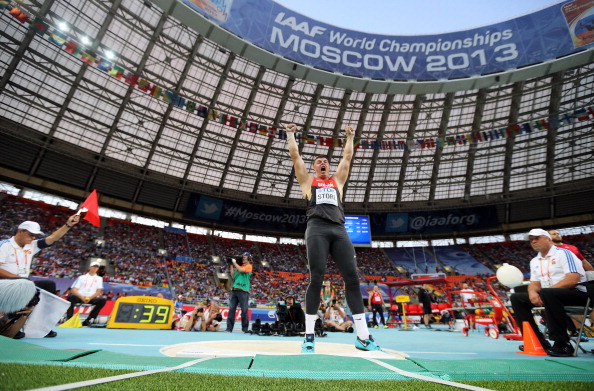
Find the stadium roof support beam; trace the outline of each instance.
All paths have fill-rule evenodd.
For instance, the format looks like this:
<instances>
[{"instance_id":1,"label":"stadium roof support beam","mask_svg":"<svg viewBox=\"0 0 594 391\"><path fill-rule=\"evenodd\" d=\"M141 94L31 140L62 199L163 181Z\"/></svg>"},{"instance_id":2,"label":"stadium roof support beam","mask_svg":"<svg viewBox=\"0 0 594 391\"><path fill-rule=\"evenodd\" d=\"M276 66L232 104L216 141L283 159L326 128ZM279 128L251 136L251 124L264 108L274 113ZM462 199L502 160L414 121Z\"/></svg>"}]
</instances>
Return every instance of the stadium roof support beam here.
<instances>
[{"instance_id":1,"label":"stadium roof support beam","mask_svg":"<svg viewBox=\"0 0 594 391\"><path fill-rule=\"evenodd\" d=\"M153 157L159 141L169 119L174 106L173 104L169 104L164 113L158 129L146 159L145 164L141 172L142 176L136 188L133 196L132 203L136 203L141 190L149 170L149 166ZM184 67L177 83L174 88L174 93L179 94L182 88L186 78L191 68L193 62L203 41L202 35L197 37L192 47L190 54L184 65Z\"/></svg>"},{"instance_id":2,"label":"stadium roof support beam","mask_svg":"<svg viewBox=\"0 0 594 391\"><path fill-rule=\"evenodd\" d=\"M394 93L386 96L386 99L378 127L378 131L376 139L381 142L385 133L386 125L395 97ZM372 156L370 165L369 174L369 181L368 181L365 189L364 202L365 204L369 202L370 194L376 167L377 165L379 154L379 149L375 149Z\"/></svg>"},{"instance_id":3,"label":"stadium roof support beam","mask_svg":"<svg viewBox=\"0 0 594 391\"><path fill-rule=\"evenodd\" d=\"M414 136L415 130L417 125L422 104L425 99L425 95L417 95L414 100L412 112L407 133L406 142L414 141ZM402 199L402 195L405 182L406 172L409 159L410 155L410 149L408 148L404 150L402 158L402 164L400 168L400 171L398 183L398 188L395 201L400 206Z\"/></svg>"},{"instance_id":4,"label":"stadium roof support beam","mask_svg":"<svg viewBox=\"0 0 594 391\"><path fill-rule=\"evenodd\" d=\"M60 107L55 119L51 126L46 139L39 153L31 167L29 175L35 175L46 153L47 147L53 140L54 135L57 129L72 101L88 68L89 64L87 62L83 62L68 92L64 101ZM106 16L105 20L101 23L101 27L89 49L95 51L103 39L115 16L115 12L119 7L121 3L121 0L115 0L110 7L110 11ZM91 183L92 179L90 177L88 183Z\"/></svg>"},{"instance_id":5,"label":"stadium roof support beam","mask_svg":"<svg viewBox=\"0 0 594 391\"><path fill-rule=\"evenodd\" d=\"M333 131L333 139L339 139L345 137L342 133L343 122L345 113L347 108L350 101L352 91L348 90L345 90L341 102L340 107L335 123ZM329 147L329 151L327 155L328 159L331 160L334 154L335 146L333 145Z\"/></svg>"},{"instance_id":6,"label":"stadium roof support beam","mask_svg":"<svg viewBox=\"0 0 594 391\"><path fill-rule=\"evenodd\" d=\"M365 96L361 112L355 131L355 138L361 137L367 118L367 117L373 96L374 95L370 93L366 93ZM353 154L353 159L351 160L351 164L349 168L349 172L351 172L354 163L357 155L357 149L354 149ZM348 189L349 181L346 182L343 188L343 199L345 199L345 195Z\"/></svg>"},{"instance_id":7,"label":"stadium roof support beam","mask_svg":"<svg viewBox=\"0 0 594 391\"><path fill-rule=\"evenodd\" d=\"M21 41L15 53L0 79L0 94L3 93L10 79L14 74L23 58L24 54L29 48L36 34L33 29L29 29ZM41 161L42 161L53 133L51 129L46 140L41 147L29 171L29 175L34 175ZM55 1L53 0L47 0L40 6L38 13L39 16L44 17L48 14ZM66 102L64 102L66 107L69 101L68 97L71 97L72 91L77 89L73 87L69 93ZM59 110L61 115L63 113L64 107ZM56 118L62 118L59 114ZM59 120L55 120L56 124ZM77 76L77 81L79 80Z\"/></svg>"},{"instance_id":8,"label":"stadium roof support beam","mask_svg":"<svg viewBox=\"0 0 594 391\"><path fill-rule=\"evenodd\" d=\"M555 167L555 150L557 135L557 128L551 125L547 132L546 159L546 187L548 191L554 190L555 185L554 181ZM548 110L550 115L558 114L560 108L563 86L564 72L560 71L552 75L551 84L551 92L549 106Z\"/></svg>"},{"instance_id":9,"label":"stadium roof support beam","mask_svg":"<svg viewBox=\"0 0 594 391\"><path fill-rule=\"evenodd\" d=\"M471 197L472 184L472 180L474 169L474 164L476 157L477 149L478 147L476 142L469 145L465 178L464 195L464 199L467 200ZM484 108L487 94L485 89L480 89L477 94L475 109L471 131L478 129L480 129L483 117Z\"/></svg>"},{"instance_id":10,"label":"stadium roof support beam","mask_svg":"<svg viewBox=\"0 0 594 391\"><path fill-rule=\"evenodd\" d=\"M454 98L454 93L447 93L444 99L444 103L437 138L444 140L446 134L449 120L452 109L452 105ZM435 198L439 168L441 162L441 158L444 148L436 147L433 160L433 165L430 183L430 190L428 200L429 205L434 202Z\"/></svg>"},{"instance_id":11,"label":"stadium roof support beam","mask_svg":"<svg viewBox=\"0 0 594 391\"><path fill-rule=\"evenodd\" d=\"M23 38L12 59L6 68L2 77L0 80L0 94L5 89L8 82L16 70L25 53L29 47L34 38L36 34L33 29L29 29ZM43 3L38 12L40 16L46 16L54 2L54 0L48 0Z\"/></svg>"},{"instance_id":12,"label":"stadium roof support beam","mask_svg":"<svg viewBox=\"0 0 594 391\"><path fill-rule=\"evenodd\" d=\"M114 134L117 130L118 125L121 118L132 97L133 92L136 87L132 84L130 84L115 116L112 124L106 137L96 163L90 176L85 188L86 191L90 191L95 177L97 173L99 166L105 158L109 144ZM171 5L168 11L162 13L158 23L154 30L146 49L134 73L138 75L142 74L158 38L161 34L170 14L175 6ZM112 8L113 15L119 7L119 4L118 8Z\"/></svg>"},{"instance_id":13,"label":"stadium roof support beam","mask_svg":"<svg viewBox=\"0 0 594 391\"><path fill-rule=\"evenodd\" d=\"M196 156L196 154L206 131L211 116L207 116L203 121L202 125L196 139L184 173L183 182L183 186L179 193L178 198L181 197L183 191ZM222 71L210 102L210 107L216 107L218 99L221 93L226 80L234 61L235 57L232 53L228 58ZM223 187L219 185L218 191L223 192ZM233 148L230 152L231 156L236 152Z\"/></svg>"},{"instance_id":14,"label":"stadium roof support beam","mask_svg":"<svg viewBox=\"0 0 594 391\"><path fill-rule=\"evenodd\" d=\"M506 139L503 183L503 193L505 197L509 199L511 182L511 172L513 156L513 151L515 144L515 137L509 137ZM521 81L514 84L512 88L510 110L507 123L512 124L517 123L519 115L519 110L522 98L522 92L525 85L525 81ZM506 223L508 219L506 216Z\"/></svg>"},{"instance_id":15,"label":"stadium roof support beam","mask_svg":"<svg viewBox=\"0 0 594 391\"><path fill-rule=\"evenodd\" d=\"M242 112L242 118L248 118L251 109L256 96L263 77L265 75L266 69L264 66L260 66L257 74L255 79L244 109ZM229 172L237 147L241 135L241 131L238 130L235 135L232 145L230 149L229 157L226 163L221 176L221 180L219 182L219 187L222 188L224 187L225 180Z\"/></svg>"},{"instance_id":16,"label":"stadium roof support beam","mask_svg":"<svg viewBox=\"0 0 594 391\"><path fill-rule=\"evenodd\" d=\"M351 98L352 90L345 90L341 101L339 113L338 113L333 132L333 139L339 139L342 137L346 137L342 132L343 126L347 126L343 123L346 110ZM331 161L335 148L333 144L329 149L328 155L328 159ZM344 195L347 189L343 188L343 194L342 196L344 200ZM353 158L354 156L354 150L353 152ZM351 167L352 165L352 159L351 161Z\"/></svg>"},{"instance_id":17,"label":"stadium roof support beam","mask_svg":"<svg viewBox=\"0 0 594 391\"><path fill-rule=\"evenodd\" d=\"M312 122L316 108L321 96L322 92L324 88L324 85L318 84L314 93L312 101L307 114L303 129L302 130L304 136L308 132ZM289 200L292 187L296 180L294 167L292 167L288 181L286 193L284 198ZM305 144L300 142L299 147L299 153L301 154Z\"/></svg>"},{"instance_id":18,"label":"stadium roof support beam","mask_svg":"<svg viewBox=\"0 0 594 391\"><path fill-rule=\"evenodd\" d=\"M263 174L269 158L274 158L270 153L274 138L268 137L263 156L263 158L260 163L257 176L252 190L252 195L254 198L258 194L258 190ZM281 98L279 104L276 115L274 121L274 125L279 125L285 108L289 99L291 91L295 82L295 78L289 78L284 90Z\"/></svg>"}]
</instances>

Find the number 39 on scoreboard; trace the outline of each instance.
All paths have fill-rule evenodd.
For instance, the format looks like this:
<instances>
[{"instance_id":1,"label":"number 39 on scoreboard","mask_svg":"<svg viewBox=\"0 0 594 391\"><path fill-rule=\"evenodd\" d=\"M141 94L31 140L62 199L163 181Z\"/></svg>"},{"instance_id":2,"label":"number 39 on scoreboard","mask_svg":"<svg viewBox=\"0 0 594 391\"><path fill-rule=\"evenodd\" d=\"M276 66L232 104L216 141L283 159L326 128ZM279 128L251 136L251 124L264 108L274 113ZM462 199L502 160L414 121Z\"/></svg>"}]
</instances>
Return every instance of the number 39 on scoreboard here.
<instances>
[{"instance_id":1,"label":"number 39 on scoreboard","mask_svg":"<svg viewBox=\"0 0 594 391\"><path fill-rule=\"evenodd\" d=\"M172 323L174 303L172 301L155 297L145 296L132 296L128 297L123 297L117 300L106 328L151 329L170 329Z\"/></svg>"}]
</instances>

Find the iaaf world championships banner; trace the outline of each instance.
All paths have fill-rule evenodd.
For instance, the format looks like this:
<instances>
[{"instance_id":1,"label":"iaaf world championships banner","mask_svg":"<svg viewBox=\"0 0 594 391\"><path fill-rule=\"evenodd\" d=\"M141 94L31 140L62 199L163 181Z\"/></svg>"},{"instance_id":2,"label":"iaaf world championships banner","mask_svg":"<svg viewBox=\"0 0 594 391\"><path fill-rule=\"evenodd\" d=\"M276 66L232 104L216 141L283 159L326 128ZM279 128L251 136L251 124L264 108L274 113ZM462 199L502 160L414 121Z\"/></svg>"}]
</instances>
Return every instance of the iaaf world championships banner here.
<instances>
[{"instance_id":1,"label":"iaaf world championships banner","mask_svg":"<svg viewBox=\"0 0 594 391\"><path fill-rule=\"evenodd\" d=\"M185 4L217 24L261 48L302 63L327 70L355 76L393 80L431 80L470 77L517 68L539 63L577 52L589 47L594 41L594 0L579 0L564 2L525 16L479 28L435 35L403 36L379 35L343 29L317 21L295 12L271 0L182 0Z\"/></svg>"},{"instance_id":2,"label":"iaaf world championships banner","mask_svg":"<svg viewBox=\"0 0 594 391\"><path fill-rule=\"evenodd\" d=\"M236 201L225 200L196 193L192 193L189 198L184 215L185 218L200 220L245 228L261 229L283 233L289 232L298 233L304 233L306 228L306 217L304 209L262 206ZM452 232L462 232L497 227L499 223L496 207L492 206L435 211L419 212L370 213L370 225L372 240L374 236L387 236L397 234L422 234Z\"/></svg>"}]
</instances>

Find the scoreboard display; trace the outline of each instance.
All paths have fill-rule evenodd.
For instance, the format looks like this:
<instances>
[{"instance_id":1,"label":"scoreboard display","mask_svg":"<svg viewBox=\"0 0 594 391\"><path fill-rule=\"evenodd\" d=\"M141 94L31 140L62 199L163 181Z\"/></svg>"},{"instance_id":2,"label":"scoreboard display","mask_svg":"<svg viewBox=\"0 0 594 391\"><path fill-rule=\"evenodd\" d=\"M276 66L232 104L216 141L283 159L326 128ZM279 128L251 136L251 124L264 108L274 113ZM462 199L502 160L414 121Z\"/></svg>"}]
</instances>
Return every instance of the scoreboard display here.
<instances>
[{"instance_id":1,"label":"scoreboard display","mask_svg":"<svg viewBox=\"0 0 594 391\"><path fill-rule=\"evenodd\" d=\"M345 227L351 241L355 247L371 247L372 241L371 236L370 225L370 221L369 216L361 216L345 215Z\"/></svg>"},{"instance_id":2,"label":"scoreboard display","mask_svg":"<svg viewBox=\"0 0 594 391\"><path fill-rule=\"evenodd\" d=\"M174 305L172 301L160 298L147 296L132 296L128 297L123 297L117 300L106 328L148 329L171 329Z\"/></svg>"}]
</instances>

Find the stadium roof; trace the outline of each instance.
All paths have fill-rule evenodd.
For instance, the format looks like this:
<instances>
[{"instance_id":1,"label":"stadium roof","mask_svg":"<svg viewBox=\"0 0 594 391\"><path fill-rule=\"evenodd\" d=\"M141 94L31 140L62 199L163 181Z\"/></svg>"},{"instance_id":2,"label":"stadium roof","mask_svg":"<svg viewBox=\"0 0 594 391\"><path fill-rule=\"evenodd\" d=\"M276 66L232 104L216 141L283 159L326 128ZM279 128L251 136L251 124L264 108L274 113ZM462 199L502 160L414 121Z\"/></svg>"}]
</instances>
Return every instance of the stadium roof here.
<instances>
[{"instance_id":1,"label":"stadium roof","mask_svg":"<svg viewBox=\"0 0 594 391\"><path fill-rule=\"evenodd\" d=\"M304 208L283 138L282 124L294 122L304 131L301 147L305 160L324 153L336 165L340 159L342 130L347 124L356 126L358 143L344 197L349 213L380 213L460 209L487 206L496 208L498 232L523 229L534 221L562 225L592 221L594 190L593 90L594 74L591 45L587 43L556 58L484 74L424 81L379 79L342 73L306 64L258 46L210 18L175 0L51 1L11 3L1 14L0 51L0 134L0 178L79 199L97 188L103 204L180 221L192 194L275 207ZM27 19L23 23L12 9L17 7Z\"/></svg>"}]
</instances>

